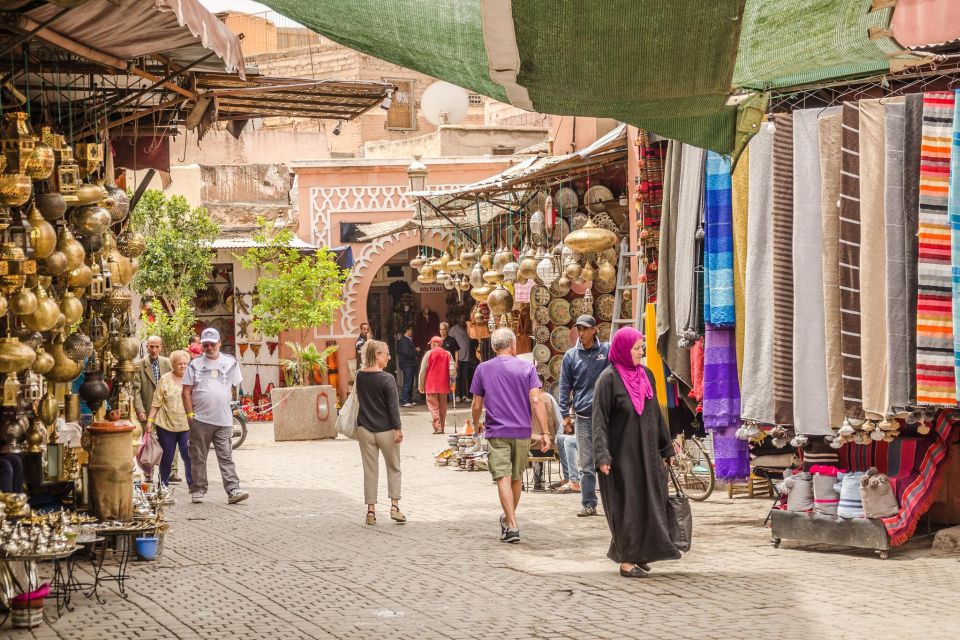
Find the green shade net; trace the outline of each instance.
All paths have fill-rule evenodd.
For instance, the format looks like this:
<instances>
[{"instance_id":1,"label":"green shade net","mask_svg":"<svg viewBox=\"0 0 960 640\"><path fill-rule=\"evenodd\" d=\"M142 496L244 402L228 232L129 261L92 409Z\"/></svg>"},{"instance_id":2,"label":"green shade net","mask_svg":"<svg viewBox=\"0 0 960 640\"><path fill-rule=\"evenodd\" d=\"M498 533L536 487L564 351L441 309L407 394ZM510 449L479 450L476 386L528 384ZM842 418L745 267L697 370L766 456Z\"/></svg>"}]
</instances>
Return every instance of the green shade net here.
<instances>
[{"instance_id":1,"label":"green shade net","mask_svg":"<svg viewBox=\"0 0 960 640\"><path fill-rule=\"evenodd\" d=\"M870 12L872 0L747 0L734 79L734 86L761 89L791 86L823 80L885 71L890 68L888 56L903 50L888 37L869 40L870 27L885 28L890 24L891 9Z\"/></svg>"}]
</instances>

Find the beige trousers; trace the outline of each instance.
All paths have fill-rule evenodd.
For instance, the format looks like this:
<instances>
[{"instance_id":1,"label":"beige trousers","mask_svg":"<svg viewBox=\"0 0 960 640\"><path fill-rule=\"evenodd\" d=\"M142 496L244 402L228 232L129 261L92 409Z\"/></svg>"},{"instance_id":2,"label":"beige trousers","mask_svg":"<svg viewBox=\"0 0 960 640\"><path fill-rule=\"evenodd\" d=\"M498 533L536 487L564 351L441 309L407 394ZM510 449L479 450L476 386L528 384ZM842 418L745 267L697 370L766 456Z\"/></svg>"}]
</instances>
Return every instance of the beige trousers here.
<instances>
[{"instance_id":1,"label":"beige trousers","mask_svg":"<svg viewBox=\"0 0 960 640\"><path fill-rule=\"evenodd\" d=\"M395 442L395 431L391 430L384 432L371 432L359 425L356 431L362 458L364 481L364 496L365 504L373 504L377 502L379 475L379 454L382 454L386 465L388 494L391 499L400 499L401 481L400 458L400 445Z\"/></svg>"}]
</instances>

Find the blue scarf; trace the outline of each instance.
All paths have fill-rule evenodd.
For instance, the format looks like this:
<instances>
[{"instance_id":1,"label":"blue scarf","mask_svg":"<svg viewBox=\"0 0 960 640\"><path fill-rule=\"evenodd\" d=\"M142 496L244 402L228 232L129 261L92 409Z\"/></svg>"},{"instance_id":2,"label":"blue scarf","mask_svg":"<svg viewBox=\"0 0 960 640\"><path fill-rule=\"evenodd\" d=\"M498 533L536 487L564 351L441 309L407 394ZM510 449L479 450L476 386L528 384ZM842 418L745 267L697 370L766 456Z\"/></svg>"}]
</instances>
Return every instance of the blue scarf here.
<instances>
[{"instance_id":1,"label":"blue scarf","mask_svg":"<svg viewBox=\"0 0 960 640\"><path fill-rule=\"evenodd\" d=\"M711 151L707 153L705 197L705 234L704 257L705 272L704 301L704 323L720 327L731 327L735 325L733 269L733 238L731 184L731 166L729 158Z\"/></svg>"}]
</instances>

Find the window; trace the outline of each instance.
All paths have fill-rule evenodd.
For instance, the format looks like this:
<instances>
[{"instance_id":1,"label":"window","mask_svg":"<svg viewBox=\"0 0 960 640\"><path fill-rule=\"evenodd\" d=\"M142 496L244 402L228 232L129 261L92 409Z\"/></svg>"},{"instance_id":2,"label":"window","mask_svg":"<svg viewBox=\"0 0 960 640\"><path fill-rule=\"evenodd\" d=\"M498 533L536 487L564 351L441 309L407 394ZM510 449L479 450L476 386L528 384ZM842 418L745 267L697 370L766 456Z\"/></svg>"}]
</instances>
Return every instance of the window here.
<instances>
[{"instance_id":1,"label":"window","mask_svg":"<svg viewBox=\"0 0 960 640\"><path fill-rule=\"evenodd\" d=\"M385 124L385 129L392 130L417 130L417 125L415 91L415 79L403 79L385 78L384 81L397 85L397 91L393 94L390 108L387 111L387 120Z\"/></svg>"},{"instance_id":2,"label":"window","mask_svg":"<svg viewBox=\"0 0 960 640\"><path fill-rule=\"evenodd\" d=\"M483 99L481 95L473 93L470 93L468 97L468 104L471 106L481 106L483 102Z\"/></svg>"}]
</instances>

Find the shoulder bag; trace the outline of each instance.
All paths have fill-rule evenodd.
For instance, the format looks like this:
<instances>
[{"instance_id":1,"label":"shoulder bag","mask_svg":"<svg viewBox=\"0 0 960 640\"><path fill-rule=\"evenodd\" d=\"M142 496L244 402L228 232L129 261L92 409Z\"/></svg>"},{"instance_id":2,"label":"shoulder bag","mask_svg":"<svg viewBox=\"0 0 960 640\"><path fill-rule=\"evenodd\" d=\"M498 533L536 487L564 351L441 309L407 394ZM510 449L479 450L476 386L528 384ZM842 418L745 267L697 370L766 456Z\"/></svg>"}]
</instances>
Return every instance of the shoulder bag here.
<instances>
[{"instance_id":1,"label":"shoulder bag","mask_svg":"<svg viewBox=\"0 0 960 640\"><path fill-rule=\"evenodd\" d=\"M690 550L692 541L693 520L689 500L683 491L672 468L668 468L676 493L668 497L667 506L667 514L670 538L679 551L686 552Z\"/></svg>"},{"instance_id":2,"label":"shoulder bag","mask_svg":"<svg viewBox=\"0 0 960 640\"><path fill-rule=\"evenodd\" d=\"M337 432L351 439L357 439L356 431L358 418L359 402L357 396L357 385L355 380L347 399L339 410L336 425Z\"/></svg>"}]
</instances>

